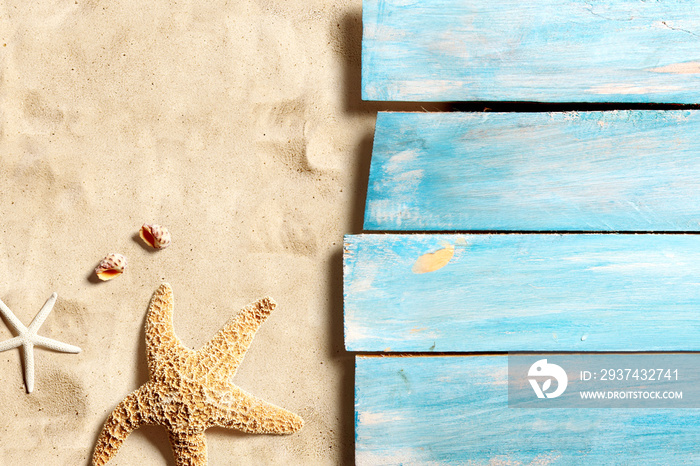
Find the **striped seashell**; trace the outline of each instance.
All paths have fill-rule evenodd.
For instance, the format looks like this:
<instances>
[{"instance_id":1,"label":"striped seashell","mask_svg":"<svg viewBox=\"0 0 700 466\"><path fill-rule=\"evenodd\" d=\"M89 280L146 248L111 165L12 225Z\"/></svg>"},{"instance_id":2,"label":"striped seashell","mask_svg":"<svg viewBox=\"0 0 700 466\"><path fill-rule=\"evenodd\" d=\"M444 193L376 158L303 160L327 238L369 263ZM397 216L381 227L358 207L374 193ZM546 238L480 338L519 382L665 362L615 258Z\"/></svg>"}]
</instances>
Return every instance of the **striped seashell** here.
<instances>
[{"instance_id":1,"label":"striped seashell","mask_svg":"<svg viewBox=\"0 0 700 466\"><path fill-rule=\"evenodd\" d=\"M127 264L126 257L121 254L115 253L111 253L101 260L97 267L95 268L95 272L99 279L105 281L110 280L123 273Z\"/></svg>"},{"instance_id":2,"label":"striped seashell","mask_svg":"<svg viewBox=\"0 0 700 466\"><path fill-rule=\"evenodd\" d=\"M163 249L168 247L171 243L171 235L167 228L159 225L144 224L141 228L139 234L142 239L150 246L156 249Z\"/></svg>"}]
</instances>

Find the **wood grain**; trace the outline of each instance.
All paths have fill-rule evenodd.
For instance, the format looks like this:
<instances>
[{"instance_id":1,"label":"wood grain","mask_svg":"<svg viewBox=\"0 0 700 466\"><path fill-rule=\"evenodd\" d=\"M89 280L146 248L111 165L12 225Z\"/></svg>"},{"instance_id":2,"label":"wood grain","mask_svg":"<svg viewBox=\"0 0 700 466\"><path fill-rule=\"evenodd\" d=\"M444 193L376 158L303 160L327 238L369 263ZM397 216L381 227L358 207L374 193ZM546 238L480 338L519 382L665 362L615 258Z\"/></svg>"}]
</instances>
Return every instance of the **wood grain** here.
<instances>
[{"instance_id":1,"label":"wood grain","mask_svg":"<svg viewBox=\"0 0 700 466\"><path fill-rule=\"evenodd\" d=\"M700 51L697 45L700 34L700 22L695 3L681 0L654 1L634 0L545 0L536 2L476 0L363 0L362 95L365 100L450 101L628 102L700 103Z\"/></svg>"},{"instance_id":2,"label":"wood grain","mask_svg":"<svg viewBox=\"0 0 700 466\"><path fill-rule=\"evenodd\" d=\"M550 113L380 113L377 120L365 215L365 230L420 230L465 231L469 230L670 231L700 231L700 111L620 111L613 112Z\"/></svg>"},{"instance_id":3,"label":"wood grain","mask_svg":"<svg viewBox=\"0 0 700 466\"><path fill-rule=\"evenodd\" d=\"M346 235L344 250L344 288L345 344L348 351L443 352L522 351L647 351L700 350L700 328L697 324L700 298L700 235L543 234L415 235ZM427 253L439 258L436 268L417 274L414 267ZM439 251L451 248L453 252L448 261Z\"/></svg>"},{"instance_id":4,"label":"wood grain","mask_svg":"<svg viewBox=\"0 0 700 466\"><path fill-rule=\"evenodd\" d=\"M507 356L459 356L455 357L356 357L356 462L358 466L375 465L435 465L440 464L501 465L685 464L700 464L700 418L695 410L660 409L516 409L508 407Z\"/></svg>"}]
</instances>

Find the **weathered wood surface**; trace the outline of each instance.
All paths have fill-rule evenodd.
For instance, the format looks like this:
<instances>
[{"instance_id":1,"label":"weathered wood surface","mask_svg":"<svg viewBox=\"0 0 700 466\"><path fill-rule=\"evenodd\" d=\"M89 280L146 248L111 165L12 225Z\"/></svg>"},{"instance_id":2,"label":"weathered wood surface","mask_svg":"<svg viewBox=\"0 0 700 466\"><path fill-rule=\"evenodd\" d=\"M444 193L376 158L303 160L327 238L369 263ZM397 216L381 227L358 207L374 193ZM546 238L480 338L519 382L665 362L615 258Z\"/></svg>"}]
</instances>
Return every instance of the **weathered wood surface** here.
<instances>
[{"instance_id":1,"label":"weathered wood surface","mask_svg":"<svg viewBox=\"0 0 700 466\"><path fill-rule=\"evenodd\" d=\"M349 351L441 352L522 351L625 351L700 350L700 327L698 323L700 296L700 235L539 234L459 235L346 235L344 249L344 288L345 344Z\"/></svg>"},{"instance_id":2,"label":"weathered wood surface","mask_svg":"<svg viewBox=\"0 0 700 466\"><path fill-rule=\"evenodd\" d=\"M362 93L365 100L457 101L625 102L700 103L700 51L698 47L700 24L696 3L682 0L651 1L639 0L543 0L538 2L477 0L363 0Z\"/></svg>"},{"instance_id":3,"label":"weathered wood surface","mask_svg":"<svg viewBox=\"0 0 700 466\"><path fill-rule=\"evenodd\" d=\"M356 465L435 465L439 464L498 465L641 465L700 464L700 418L696 410L654 409L516 409L508 407L507 360L505 356L458 356L454 357L356 357Z\"/></svg>"},{"instance_id":4,"label":"weathered wood surface","mask_svg":"<svg viewBox=\"0 0 700 466\"><path fill-rule=\"evenodd\" d=\"M377 120L365 215L365 230L455 230L686 231L700 231L700 111L621 111L614 112L546 113L380 113Z\"/></svg>"}]
</instances>

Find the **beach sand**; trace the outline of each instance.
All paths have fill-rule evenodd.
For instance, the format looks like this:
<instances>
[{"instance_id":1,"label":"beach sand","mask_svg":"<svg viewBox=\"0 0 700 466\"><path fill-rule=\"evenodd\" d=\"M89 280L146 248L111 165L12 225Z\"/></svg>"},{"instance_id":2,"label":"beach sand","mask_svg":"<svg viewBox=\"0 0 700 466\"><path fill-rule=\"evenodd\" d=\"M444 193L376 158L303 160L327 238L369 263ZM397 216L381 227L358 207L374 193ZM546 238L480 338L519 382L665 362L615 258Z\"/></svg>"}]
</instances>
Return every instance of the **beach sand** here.
<instances>
[{"instance_id":1,"label":"beach sand","mask_svg":"<svg viewBox=\"0 0 700 466\"><path fill-rule=\"evenodd\" d=\"M246 303L270 294L279 307L261 328L233 381L244 390L300 415L307 421L301 432L288 436L248 435L220 428L207 430L209 464L351 464L353 460L353 356L343 350L342 305L342 234L360 232L375 117L381 105L360 102L361 1L133 1L59 0L36 2L12 0L0 4L0 297L26 325L54 290L59 300L39 333L83 348L77 356L37 348L35 393L25 393L20 350L0 352L0 465L87 465L103 423L116 404L147 380L143 319L152 294L163 280L173 285L175 300L175 330L186 346L197 349ZM146 426L131 434L110 465L174 465L165 429ZM144 221L169 227L174 241L171 247L157 252L143 245L137 232ZM127 272L110 282L99 282L92 272L99 260L114 251L128 258ZM0 321L0 341L14 336L4 321Z\"/></svg>"}]
</instances>

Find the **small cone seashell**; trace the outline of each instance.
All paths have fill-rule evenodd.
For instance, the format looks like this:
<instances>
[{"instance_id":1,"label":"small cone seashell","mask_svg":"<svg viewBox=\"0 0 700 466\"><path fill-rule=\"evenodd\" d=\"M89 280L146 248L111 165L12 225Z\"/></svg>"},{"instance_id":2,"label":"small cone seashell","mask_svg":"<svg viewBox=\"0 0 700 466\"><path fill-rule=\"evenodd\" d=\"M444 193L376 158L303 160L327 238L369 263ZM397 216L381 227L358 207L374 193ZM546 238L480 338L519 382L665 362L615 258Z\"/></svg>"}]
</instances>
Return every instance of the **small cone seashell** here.
<instances>
[{"instance_id":1,"label":"small cone seashell","mask_svg":"<svg viewBox=\"0 0 700 466\"><path fill-rule=\"evenodd\" d=\"M163 249L168 247L171 243L171 236L167 228L159 225L144 224L141 228L139 233L141 238L150 246L156 249Z\"/></svg>"},{"instance_id":2,"label":"small cone seashell","mask_svg":"<svg viewBox=\"0 0 700 466\"><path fill-rule=\"evenodd\" d=\"M126 257L117 253L111 253L101 260L97 267L95 268L95 272L99 279L105 281L110 280L123 273L127 265Z\"/></svg>"}]
</instances>

